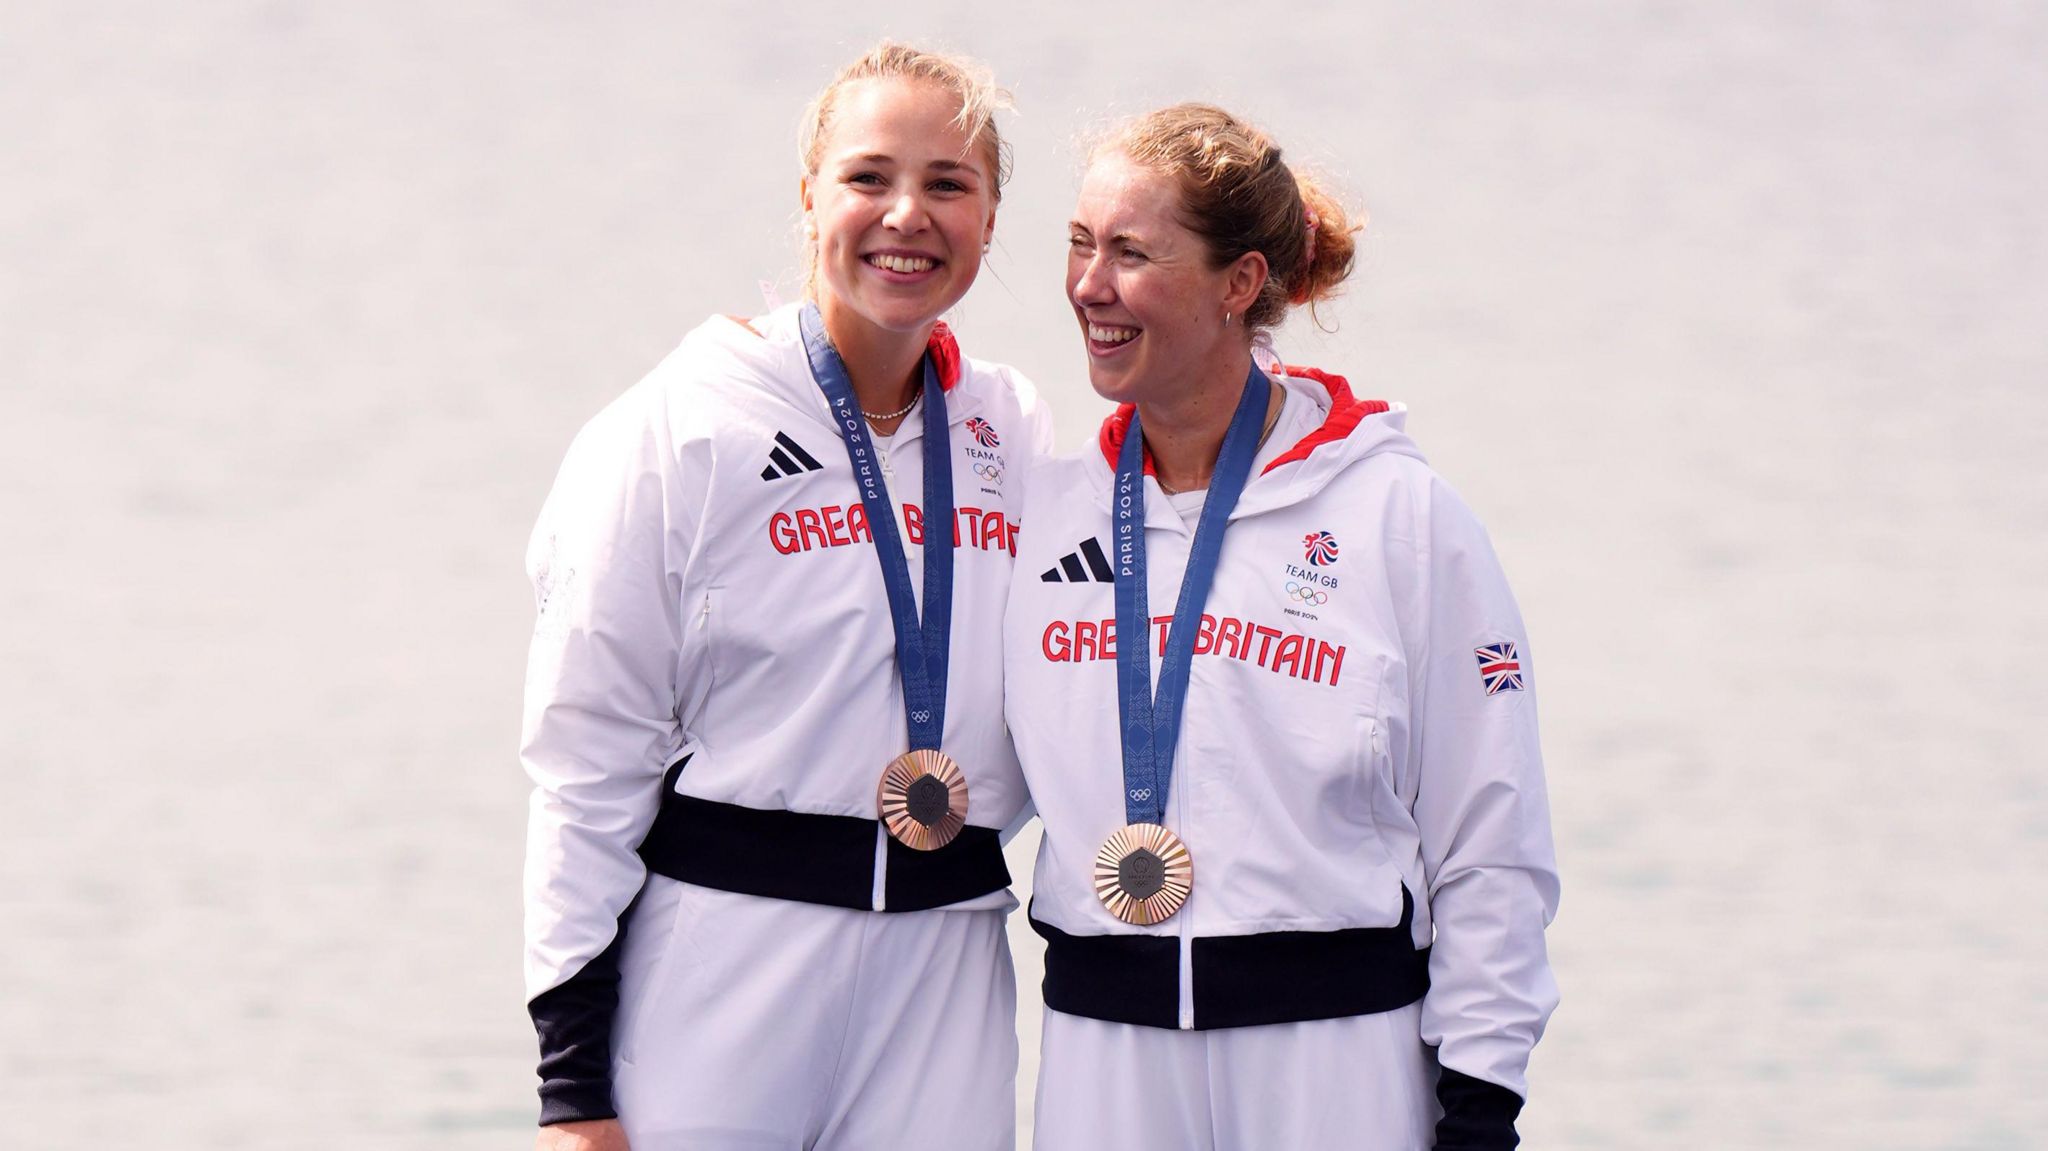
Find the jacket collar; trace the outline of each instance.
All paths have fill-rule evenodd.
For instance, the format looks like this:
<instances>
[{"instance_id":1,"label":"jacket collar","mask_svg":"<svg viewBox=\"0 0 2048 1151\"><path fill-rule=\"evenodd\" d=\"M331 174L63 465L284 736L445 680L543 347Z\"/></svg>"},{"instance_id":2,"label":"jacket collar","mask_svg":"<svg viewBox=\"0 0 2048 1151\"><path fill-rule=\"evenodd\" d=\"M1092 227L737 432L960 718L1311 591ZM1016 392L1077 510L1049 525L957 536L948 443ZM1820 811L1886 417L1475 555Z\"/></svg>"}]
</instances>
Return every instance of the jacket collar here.
<instances>
[{"instance_id":1,"label":"jacket collar","mask_svg":"<svg viewBox=\"0 0 2048 1151\"><path fill-rule=\"evenodd\" d=\"M1390 411L1392 406L1386 400L1356 400L1346 378L1311 367L1281 366L1280 375L1311 380L1324 387L1331 401L1322 425L1267 464L1260 474L1269 473L1284 466L1308 459L1319 447L1345 441L1366 417ZM1098 436L1098 444L1104 458L1113 474L1135 410L1134 404L1123 404L1104 420ZM1147 449L1143 454L1143 470L1145 475L1155 475L1154 460Z\"/></svg>"},{"instance_id":2,"label":"jacket collar","mask_svg":"<svg viewBox=\"0 0 2048 1151\"><path fill-rule=\"evenodd\" d=\"M832 426L829 404L812 376L804 350L798 317L801 304L788 304L752 321L731 315L719 316L698 331L735 367L754 378L760 387L799 411L813 416L822 426ZM985 407L980 388L959 386L970 370L950 329L942 322L935 325L928 346L947 398L948 426L956 426Z\"/></svg>"}]
</instances>

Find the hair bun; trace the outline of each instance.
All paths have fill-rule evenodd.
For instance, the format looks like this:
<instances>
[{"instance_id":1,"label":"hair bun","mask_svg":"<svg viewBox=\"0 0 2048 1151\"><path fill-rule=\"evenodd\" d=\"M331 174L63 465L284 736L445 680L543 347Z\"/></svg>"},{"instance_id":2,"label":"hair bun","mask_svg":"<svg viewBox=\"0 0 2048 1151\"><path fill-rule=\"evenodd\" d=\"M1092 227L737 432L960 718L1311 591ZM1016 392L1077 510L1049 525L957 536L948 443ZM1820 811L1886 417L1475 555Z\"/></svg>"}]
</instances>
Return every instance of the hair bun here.
<instances>
[{"instance_id":1,"label":"hair bun","mask_svg":"<svg viewBox=\"0 0 2048 1151\"><path fill-rule=\"evenodd\" d=\"M1313 305L1333 297L1354 266L1358 226L1330 192L1285 165L1280 147L1263 132L1216 106L1187 102L1148 113L1111 132L1095 150L1113 149L1143 166L1175 178L1180 186L1183 214L1190 228L1206 242L1212 267L1225 267L1254 250L1265 259L1269 277L1258 299L1244 312L1244 326L1253 332L1279 324L1291 306Z\"/></svg>"}]
</instances>

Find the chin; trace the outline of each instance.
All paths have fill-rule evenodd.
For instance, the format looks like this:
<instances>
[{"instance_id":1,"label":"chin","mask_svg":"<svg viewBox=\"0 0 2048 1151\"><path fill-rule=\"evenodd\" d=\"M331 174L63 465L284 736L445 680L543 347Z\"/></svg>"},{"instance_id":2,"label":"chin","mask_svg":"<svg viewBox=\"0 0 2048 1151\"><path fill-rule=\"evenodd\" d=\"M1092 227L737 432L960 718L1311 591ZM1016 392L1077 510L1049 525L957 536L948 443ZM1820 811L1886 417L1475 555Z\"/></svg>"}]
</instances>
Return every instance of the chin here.
<instances>
[{"instance_id":1,"label":"chin","mask_svg":"<svg viewBox=\"0 0 2048 1151\"><path fill-rule=\"evenodd\" d=\"M872 323L886 330L901 332L913 331L930 325L957 303L961 295L948 291L936 291L909 297L892 295L870 296L861 310Z\"/></svg>"},{"instance_id":2,"label":"chin","mask_svg":"<svg viewBox=\"0 0 2048 1151\"><path fill-rule=\"evenodd\" d=\"M1115 404L1136 403L1142 390L1142 377L1125 368L1113 368L1090 362L1088 375L1091 386L1098 396Z\"/></svg>"}]
</instances>

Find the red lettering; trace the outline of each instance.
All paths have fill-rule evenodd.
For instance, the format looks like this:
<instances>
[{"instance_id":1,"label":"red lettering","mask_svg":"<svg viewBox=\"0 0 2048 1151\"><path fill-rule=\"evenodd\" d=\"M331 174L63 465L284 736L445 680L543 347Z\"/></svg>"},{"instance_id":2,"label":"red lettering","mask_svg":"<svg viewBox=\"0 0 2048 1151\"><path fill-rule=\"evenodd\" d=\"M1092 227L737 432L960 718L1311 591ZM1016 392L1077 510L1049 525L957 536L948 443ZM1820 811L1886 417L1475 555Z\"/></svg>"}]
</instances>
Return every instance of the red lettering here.
<instances>
[{"instance_id":1,"label":"red lettering","mask_svg":"<svg viewBox=\"0 0 2048 1151\"><path fill-rule=\"evenodd\" d=\"M1318 654L1318 670L1320 679L1320 667L1322 660L1325 655L1333 656L1329 683L1333 686L1337 685L1341 672L1341 667L1345 653L1345 648L1342 644L1334 647L1326 643L1320 643Z\"/></svg>"},{"instance_id":2,"label":"red lettering","mask_svg":"<svg viewBox=\"0 0 2048 1151\"><path fill-rule=\"evenodd\" d=\"M768 523L769 540L777 552L784 555L791 554L799 550L799 540L790 516L786 513L777 512L771 517Z\"/></svg>"},{"instance_id":3,"label":"red lettering","mask_svg":"<svg viewBox=\"0 0 2048 1151\"><path fill-rule=\"evenodd\" d=\"M1116 655L1116 624L1114 618L1101 620L1097 627L1098 643L1098 659L1114 659Z\"/></svg>"},{"instance_id":4,"label":"red lettering","mask_svg":"<svg viewBox=\"0 0 2048 1151\"><path fill-rule=\"evenodd\" d=\"M864 505L850 505L846 512L846 524L850 543L872 540L872 536L866 515Z\"/></svg>"},{"instance_id":5,"label":"red lettering","mask_svg":"<svg viewBox=\"0 0 2048 1151\"><path fill-rule=\"evenodd\" d=\"M1275 656L1272 670L1279 672L1284 671L1299 678L1301 669L1301 657L1304 639L1301 635L1288 635L1281 642Z\"/></svg>"},{"instance_id":6,"label":"red lettering","mask_svg":"<svg viewBox=\"0 0 2048 1151\"><path fill-rule=\"evenodd\" d=\"M846 531L841 507L834 505L821 509L824 524L827 531L828 539L833 546L844 546L852 542Z\"/></svg>"},{"instance_id":7,"label":"red lettering","mask_svg":"<svg viewBox=\"0 0 2048 1151\"><path fill-rule=\"evenodd\" d=\"M1167 645L1172 621L1172 616L1154 616L1151 622L1156 626L1157 636L1157 654L1163 655Z\"/></svg>"},{"instance_id":8,"label":"red lettering","mask_svg":"<svg viewBox=\"0 0 2048 1151\"><path fill-rule=\"evenodd\" d=\"M1254 624L1253 627L1261 639L1257 661L1259 666L1266 667L1267 657L1271 649L1272 641L1280 637L1282 633L1276 629Z\"/></svg>"},{"instance_id":9,"label":"red lettering","mask_svg":"<svg viewBox=\"0 0 2048 1151\"><path fill-rule=\"evenodd\" d=\"M1233 658L1243 658L1243 623L1234 617L1225 617L1219 623L1217 645L1219 649L1228 647L1226 654Z\"/></svg>"},{"instance_id":10,"label":"red lettering","mask_svg":"<svg viewBox=\"0 0 2048 1151\"><path fill-rule=\"evenodd\" d=\"M906 503L904 507L904 516L907 540L911 544L922 545L924 541L923 518L922 511L916 505Z\"/></svg>"},{"instance_id":11,"label":"red lettering","mask_svg":"<svg viewBox=\"0 0 2048 1151\"><path fill-rule=\"evenodd\" d=\"M799 509L795 514L803 549L807 551L814 547L825 547L830 546L822 521L817 511L813 509Z\"/></svg>"},{"instance_id":12,"label":"red lettering","mask_svg":"<svg viewBox=\"0 0 2048 1151\"><path fill-rule=\"evenodd\" d=\"M960 522L956 522L955 539L956 546L966 545L981 548L986 547L979 535L981 510L977 507L960 507L955 514Z\"/></svg>"},{"instance_id":13,"label":"red lettering","mask_svg":"<svg viewBox=\"0 0 2048 1151\"><path fill-rule=\"evenodd\" d=\"M982 513L979 546L986 550L995 550L1004 547L1005 523L1000 511Z\"/></svg>"},{"instance_id":14,"label":"red lettering","mask_svg":"<svg viewBox=\"0 0 2048 1151\"><path fill-rule=\"evenodd\" d=\"M1200 619L1193 650L1196 655L1210 654L1215 645L1216 618L1204 612Z\"/></svg>"},{"instance_id":15,"label":"red lettering","mask_svg":"<svg viewBox=\"0 0 2048 1151\"><path fill-rule=\"evenodd\" d=\"M1006 537L1005 541L1008 553L1014 559L1017 548L1017 535L1020 529L1020 522L1012 520L1006 523Z\"/></svg>"},{"instance_id":16,"label":"red lettering","mask_svg":"<svg viewBox=\"0 0 2048 1151\"><path fill-rule=\"evenodd\" d=\"M1077 662L1087 659L1099 658L1097 651L1097 627L1095 623L1086 620L1076 622L1073 626L1074 633L1073 644L1073 658Z\"/></svg>"},{"instance_id":17,"label":"red lettering","mask_svg":"<svg viewBox=\"0 0 2048 1151\"><path fill-rule=\"evenodd\" d=\"M1042 650L1048 662L1067 662L1070 658L1070 648L1068 634L1068 626L1065 621L1055 620L1048 624L1042 637Z\"/></svg>"}]
</instances>

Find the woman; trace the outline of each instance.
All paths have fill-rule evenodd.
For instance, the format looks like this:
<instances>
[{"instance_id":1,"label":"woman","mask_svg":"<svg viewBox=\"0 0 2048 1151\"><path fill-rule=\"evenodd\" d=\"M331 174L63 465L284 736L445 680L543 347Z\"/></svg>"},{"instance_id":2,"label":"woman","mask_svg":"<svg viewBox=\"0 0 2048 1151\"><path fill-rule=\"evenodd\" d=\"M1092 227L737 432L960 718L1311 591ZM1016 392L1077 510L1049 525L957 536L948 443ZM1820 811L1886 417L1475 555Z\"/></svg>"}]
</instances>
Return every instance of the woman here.
<instances>
[{"instance_id":1,"label":"woman","mask_svg":"<svg viewBox=\"0 0 2048 1151\"><path fill-rule=\"evenodd\" d=\"M527 681L523 760L535 783L526 871L527 981L542 1051L542 1148L1004 1148L1014 1142L1014 988L1002 921L1013 906L997 837L1025 803L1001 709L998 634L1018 524L1015 482L1050 438L1031 386L1006 368L962 359L938 318L968 291L990 238L1006 166L987 79L957 60L887 43L847 68L814 103L803 148L803 220L810 263L808 301L751 322L715 317L577 436L541 516L529 560L540 610Z\"/></svg>"},{"instance_id":2,"label":"woman","mask_svg":"<svg viewBox=\"0 0 2048 1151\"><path fill-rule=\"evenodd\" d=\"M1121 405L1104 425L1098 447L1035 474L1005 629L1008 715L1046 835L1036 865L1032 923L1048 941L1036 1142L1044 1149L1491 1148L1513 1146L1527 1056L1556 1000L1542 939L1557 893L1522 623L1482 529L1402 433L1403 411L1354 397L1343 378L1272 360L1264 334L1294 307L1328 299L1351 270L1354 228L1331 197L1290 171L1268 138L1215 107L1183 105L1149 114L1115 133L1093 154L1071 226L1067 285L1097 392Z\"/></svg>"}]
</instances>

